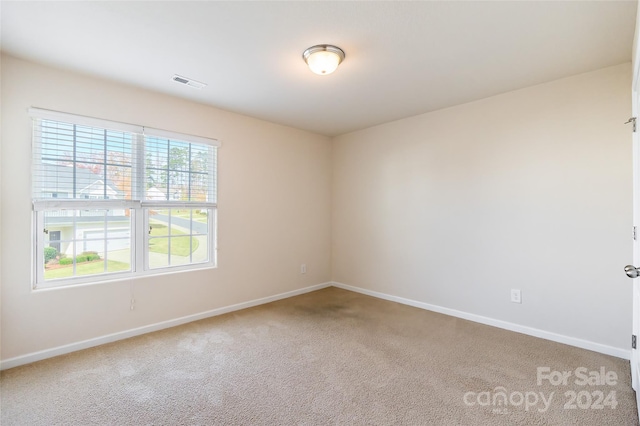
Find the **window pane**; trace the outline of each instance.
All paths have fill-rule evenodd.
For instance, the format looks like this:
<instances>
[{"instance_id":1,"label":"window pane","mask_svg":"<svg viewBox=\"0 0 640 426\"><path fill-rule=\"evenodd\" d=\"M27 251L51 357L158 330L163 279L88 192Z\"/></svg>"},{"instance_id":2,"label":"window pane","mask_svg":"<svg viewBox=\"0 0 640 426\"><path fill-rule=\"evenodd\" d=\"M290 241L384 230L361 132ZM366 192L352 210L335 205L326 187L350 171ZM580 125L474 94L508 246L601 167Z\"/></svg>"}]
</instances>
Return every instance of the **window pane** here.
<instances>
[{"instance_id":1,"label":"window pane","mask_svg":"<svg viewBox=\"0 0 640 426\"><path fill-rule=\"evenodd\" d=\"M164 236L168 236L170 232L170 227L169 223L170 219L169 214L169 210L165 209L149 209L148 212L149 234L150 238L152 238Z\"/></svg>"},{"instance_id":2,"label":"window pane","mask_svg":"<svg viewBox=\"0 0 640 426\"><path fill-rule=\"evenodd\" d=\"M215 174L215 148L207 145L191 143L156 137L145 137L145 152L146 200L169 200L192 201L215 202L214 180Z\"/></svg>"},{"instance_id":3,"label":"window pane","mask_svg":"<svg viewBox=\"0 0 640 426\"><path fill-rule=\"evenodd\" d=\"M155 237L149 237L148 252L149 268L154 269L169 266L169 245L170 240L169 238Z\"/></svg>"},{"instance_id":4,"label":"window pane","mask_svg":"<svg viewBox=\"0 0 640 426\"><path fill-rule=\"evenodd\" d=\"M33 198L37 199L58 198L91 199L131 199L131 178L133 137L129 133L76 125L48 120L41 120L34 130L35 145Z\"/></svg>"},{"instance_id":5,"label":"window pane","mask_svg":"<svg viewBox=\"0 0 640 426\"><path fill-rule=\"evenodd\" d=\"M144 199L156 201L168 199L167 193L168 189L168 145L167 140L153 137L145 137L145 187L146 191Z\"/></svg>"},{"instance_id":6,"label":"window pane","mask_svg":"<svg viewBox=\"0 0 640 426\"><path fill-rule=\"evenodd\" d=\"M131 271L131 213L130 209L108 210L52 210L43 212L44 218L44 238L45 244L44 255L45 267L44 276L45 280L90 275L96 275L110 272Z\"/></svg>"},{"instance_id":7,"label":"window pane","mask_svg":"<svg viewBox=\"0 0 640 426\"><path fill-rule=\"evenodd\" d=\"M208 178L207 174L199 173L192 173L190 177L190 197L192 201L197 201L208 202L208 197L207 190L208 184L207 180Z\"/></svg>"},{"instance_id":8,"label":"window pane","mask_svg":"<svg viewBox=\"0 0 640 426\"><path fill-rule=\"evenodd\" d=\"M190 146L191 144L182 142L169 140L169 170L176 171L189 171Z\"/></svg>"},{"instance_id":9,"label":"window pane","mask_svg":"<svg viewBox=\"0 0 640 426\"><path fill-rule=\"evenodd\" d=\"M172 266L188 264L191 263L192 241L190 236L180 236L178 237L171 237L170 240L171 244L170 257L170 262Z\"/></svg>"},{"instance_id":10,"label":"window pane","mask_svg":"<svg viewBox=\"0 0 640 426\"><path fill-rule=\"evenodd\" d=\"M193 236L193 243L196 247L192 254L192 263L200 263L209 261L209 251L208 242L209 240L207 236Z\"/></svg>"},{"instance_id":11,"label":"window pane","mask_svg":"<svg viewBox=\"0 0 640 426\"><path fill-rule=\"evenodd\" d=\"M68 161L72 160L73 142L73 125L54 121L43 120L39 128L36 128L34 136L42 142L43 146L41 152L43 160L49 161L60 162Z\"/></svg>"},{"instance_id":12,"label":"window pane","mask_svg":"<svg viewBox=\"0 0 640 426\"><path fill-rule=\"evenodd\" d=\"M151 269L162 267L206 262L210 259L208 242L209 226L209 209L165 209L155 210L147 209L148 221L150 228L150 232L148 237L149 265Z\"/></svg>"}]
</instances>

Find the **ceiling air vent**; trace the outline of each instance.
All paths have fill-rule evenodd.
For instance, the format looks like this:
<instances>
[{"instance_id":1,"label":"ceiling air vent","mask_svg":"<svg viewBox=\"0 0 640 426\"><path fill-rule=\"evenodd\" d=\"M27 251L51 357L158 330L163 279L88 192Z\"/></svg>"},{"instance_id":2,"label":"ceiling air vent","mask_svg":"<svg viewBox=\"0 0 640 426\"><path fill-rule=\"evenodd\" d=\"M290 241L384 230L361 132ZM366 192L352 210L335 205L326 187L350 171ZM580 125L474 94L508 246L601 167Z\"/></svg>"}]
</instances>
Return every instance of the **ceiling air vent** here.
<instances>
[{"instance_id":1,"label":"ceiling air vent","mask_svg":"<svg viewBox=\"0 0 640 426\"><path fill-rule=\"evenodd\" d=\"M189 86L194 88L201 89L206 86L207 86L207 84L188 78L183 76L175 75L172 78L173 81Z\"/></svg>"}]
</instances>

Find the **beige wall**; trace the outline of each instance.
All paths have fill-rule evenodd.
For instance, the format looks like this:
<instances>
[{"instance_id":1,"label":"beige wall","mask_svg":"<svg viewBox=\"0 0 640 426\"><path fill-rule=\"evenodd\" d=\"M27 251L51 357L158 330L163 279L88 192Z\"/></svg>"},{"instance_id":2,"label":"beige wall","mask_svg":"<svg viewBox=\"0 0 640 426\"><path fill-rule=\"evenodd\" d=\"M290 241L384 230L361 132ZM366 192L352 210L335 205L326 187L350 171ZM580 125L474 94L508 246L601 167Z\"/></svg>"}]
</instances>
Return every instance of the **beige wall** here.
<instances>
[{"instance_id":1,"label":"beige wall","mask_svg":"<svg viewBox=\"0 0 640 426\"><path fill-rule=\"evenodd\" d=\"M3 266L2 270L1 355L3 360L76 342L326 282L330 280L330 181L331 142L329 138L235 114L180 99L42 66L3 56L1 66L2 137L1 200ZM219 139L224 143L219 152L218 269L35 292L30 290L31 250L30 165L30 121L26 109L31 106L131 123ZM136 310L129 311L131 285L136 299ZM299 275L300 263L307 263L307 275Z\"/></svg>"},{"instance_id":2,"label":"beige wall","mask_svg":"<svg viewBox=\"0 0 640 426\"><path fill-rule=\"evenodd\" d=\"M1 64L2 139L0 160L2 260L1 356L2 360L326 282L332 279L342 283L627 350L631 328L631 282L622 274L622 266L631 261L631 139L628 126L621 125L630 115L630 64L621 65L348 134L334 140L152 92L42 66L3 56ZM219 154L219 269L36 292L30 290L31 245L30 190L30 120L25 111L31 106L81 114L220 139L224 142ZM520 288L524 294L522 306L509 303L509 288ZM128 310L132 288L137 309ZM307 263L308 274L299 275L299 264Z\"/></svg>"},{"instance_id":3,"label":"beige wall","mask_svg":"<svg viewBox=\"0 0 640 426\"><path fill-rule=\"evenodd\" d=\"M332 261L334 281L353 286L627 350L631 332L631 281L624 276L621 268L631 261L632 180L630 128L622 124L631 114L630 94L631 64L624 64L339 136L334 140L333 159ZM511 288L522 289L522 305L509 302Z\"/></svg>"}]
</instances>

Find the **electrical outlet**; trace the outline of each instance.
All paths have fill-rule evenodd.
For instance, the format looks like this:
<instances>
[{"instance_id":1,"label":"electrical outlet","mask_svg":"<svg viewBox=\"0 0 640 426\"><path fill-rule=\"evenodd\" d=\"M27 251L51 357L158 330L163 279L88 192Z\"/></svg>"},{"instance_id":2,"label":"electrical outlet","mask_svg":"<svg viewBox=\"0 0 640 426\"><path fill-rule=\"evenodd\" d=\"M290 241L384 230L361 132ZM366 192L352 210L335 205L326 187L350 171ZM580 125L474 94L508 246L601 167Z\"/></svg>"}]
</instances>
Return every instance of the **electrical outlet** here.
<instances>
[{"instance_id":1,"label":"electrical outlet","mask_svg":"<svg viewBox=\"0 0 640 426\"><path fill-rule=\"evenodd\" d=\"M301 264L300 267L300 273L302 274L306 274L307 270L306 269L306 264Z\"/></svg>"},{"instance_id":2,"label":"electrical outlet","mask_svg":"<svg viewBox=\"0 0 640 426\"><path fill-rule=\"evenodd\" d=\"M511 302L520 304L522 303L521 294L521 290L517 289L511 289Z\"/></svg>"}]
</instances>

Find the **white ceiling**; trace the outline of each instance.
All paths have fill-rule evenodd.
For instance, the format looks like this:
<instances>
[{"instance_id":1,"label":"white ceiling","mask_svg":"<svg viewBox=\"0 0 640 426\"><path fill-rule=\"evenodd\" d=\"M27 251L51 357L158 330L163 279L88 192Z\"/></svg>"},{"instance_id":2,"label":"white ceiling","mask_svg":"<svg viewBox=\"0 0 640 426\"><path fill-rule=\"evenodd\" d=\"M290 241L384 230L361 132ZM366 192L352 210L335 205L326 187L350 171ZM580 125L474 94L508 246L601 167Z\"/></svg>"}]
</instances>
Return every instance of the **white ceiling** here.
<instances>
[{"instance_id":1,"label":"white ceiling","mask_svg":"<svg viewBox=\"0 0 640 426\"><path fill-rule=\"evenodd\" d=\"M630 61L637 3L633 1L538 1L306 2L223 2L201 1L147 2L139 1L79 2L1 2L1 49L10 55L131 84L271 121L332 136L579 73ZM346 59L334 74L320 77L310 72L300 56L306 47L323 43L336 44L346 52ZM200 91L171 81L175 73L209 84Z\"/></svg>"}]
</instances>

